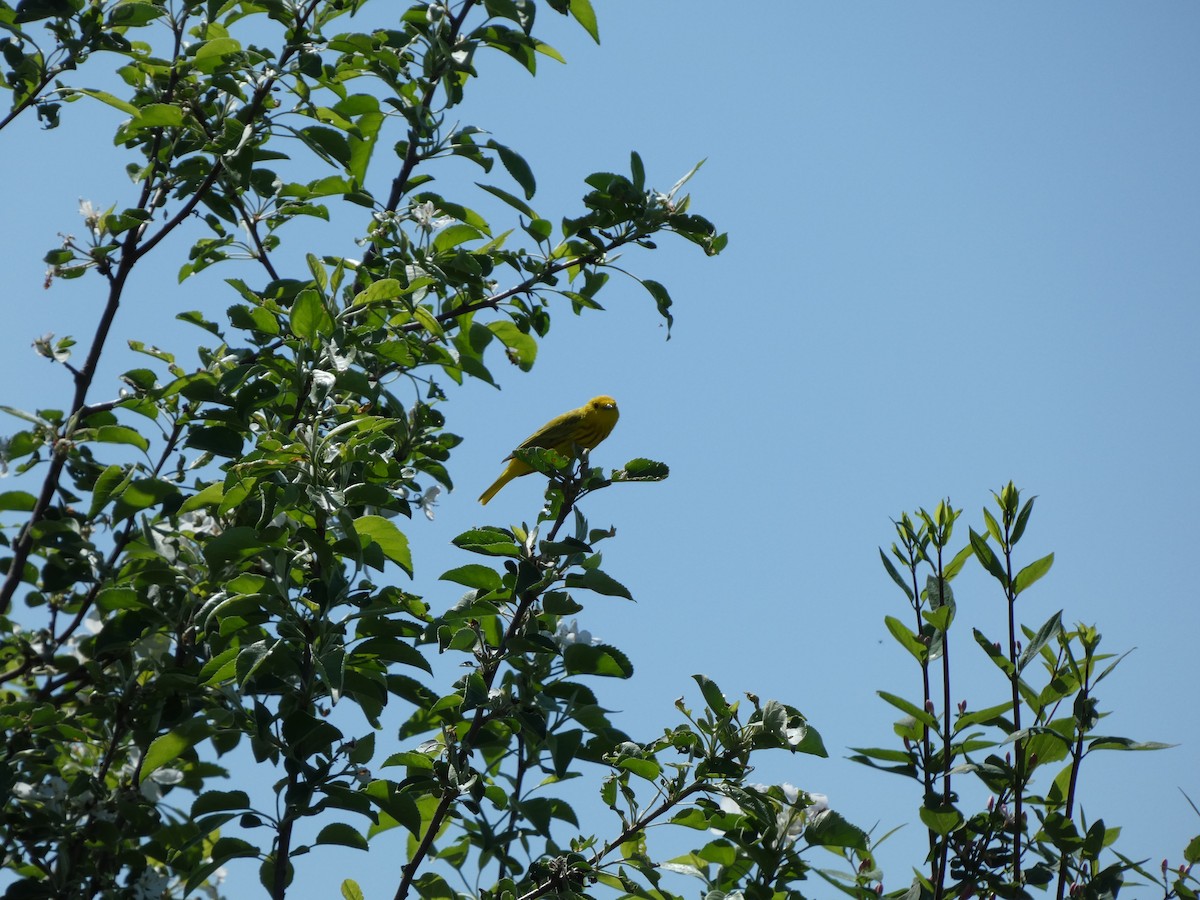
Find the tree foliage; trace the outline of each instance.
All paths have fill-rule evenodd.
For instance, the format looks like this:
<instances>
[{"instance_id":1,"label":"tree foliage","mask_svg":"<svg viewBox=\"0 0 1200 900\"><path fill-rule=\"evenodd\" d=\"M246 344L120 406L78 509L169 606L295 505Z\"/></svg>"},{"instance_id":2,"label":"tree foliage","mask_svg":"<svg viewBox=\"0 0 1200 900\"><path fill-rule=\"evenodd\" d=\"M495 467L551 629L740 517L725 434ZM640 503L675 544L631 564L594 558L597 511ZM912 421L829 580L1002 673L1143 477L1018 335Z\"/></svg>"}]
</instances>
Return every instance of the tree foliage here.
<instances>
[{"instance_id":1,"label":"tree foliage","mask_svg":"<svg viewBox=\"0 0 1200 900\"><path fill-rule=\"evenodd\" d=\"M595 690L602 678L631 678L634 665L618 647L592 641L572 623L589 596L630 597L630 590L603 569L599 548L614 532L591 526L578 503L593 491L665 479L667 465L639 457L612 473L536 450L521 457L548 478L547 502L532 528L479 527L454 538L464 560L441 579L466 590L456 602L416 593L405 522L453 485L445 383L492 382L496 360L528 371L556 313L594 311L619 255L674 234L715 255L726 238L690 209L684 183L655 190L636 151L617 172L592 173L578 209L551 217L535 210L536 176L517 151L455 117L483 53L505 54L530 72L559 53L535 35L538 17L562 14L599 39L589 0L462 0L397 9L368 0L26 0L0 3L0 46L11 104L0 128L34 114L50 129L78 103L103 103L124 115L113 137L129 160L130 195L106 208L83 204L84 230L48 252L49 280L84 278L103 299L95 329L77 361L74 338L42 339L36 349L70 375L64 409L7 410L19 423L3 450L18 483L4 494L0 653L6 897L218 895L222 873L256 867L263 891L282 899L331 845L366 850L379 835L398 830L407 850L393 867L395 898L590 896L601 889L646 898L674 897L665 872L700 879L707 896L801 896L813 875L854 897L876 896L883 883L866 834L802 789L748 783L753 755L769 749L825 756L825 743L796 707L751 695L735 703L705 676L694 677L699 706L679 701L677 722L637 739L619 729ZM955 613L949 581L972 556L999 580L1010 605L1049 568L1049 556L1013 574L1010 553L1030 518L1011 486L999 495L1000 513L946 566L941 558L957 512L901 518L889 571L912 603L914 629L890 618L887 626L922 668L924 703L884 695L908 717L898 728L905 750L863 749L861 759L917 778L930 840L930 872L895 896L1019 895L1030 886L1084 884L1092 897L1115 893L1130 859L1097 869L1111 829L1078 825L1074 774L1089 751L1139 746L1093 733L1098 634L1053 620L1002 647L976 637L1011 688L1011 701L951 718L947 636ZM217 266L229 272L226 312L180 311L198 335L198 368L140 336L118 394L96 381L122 312L146 301L129 284L183 238L180 281ZM360 212L359 256L300 251L285 241L301 222L323 222L348 209ZM580 820L560 784L591 773L616 824L607 834ZM667 822L701 836L698 848L664 863L650 852L647 827ZM978 777L1000 798L982 815L959 813L951 778ZM434 174L462 160L478 168L478 186L450 197L434 191ZM98 59L114 65L120 89L81 86ZM669 327L674 313L665 285L639 280ZM1066 761L1045 795L1029 793L1035 769ZM830 849L840 868L814 866L811 847ZM1047 686L1026 683L1026 666L1046 665ZM936 661L944 667L944 696L931 692ZM1196 882L1182 873L1171 889L1186 897ZM1016 761L981 754L1005 741ZM380 744L385 713L400 724ZM362 896L349 876L342 895Z\"/></svg>"}]
</instances>

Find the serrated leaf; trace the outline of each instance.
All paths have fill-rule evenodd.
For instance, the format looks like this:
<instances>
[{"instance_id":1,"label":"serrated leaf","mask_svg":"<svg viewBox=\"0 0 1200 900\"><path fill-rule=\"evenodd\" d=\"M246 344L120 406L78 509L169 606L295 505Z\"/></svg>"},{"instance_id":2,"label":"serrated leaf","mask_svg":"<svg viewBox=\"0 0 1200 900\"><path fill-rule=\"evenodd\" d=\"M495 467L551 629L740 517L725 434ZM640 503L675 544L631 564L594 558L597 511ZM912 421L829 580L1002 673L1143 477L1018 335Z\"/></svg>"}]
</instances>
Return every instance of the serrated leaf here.
<instances>
[{"instance_id":1,"label":"serrated leaf","mask_svg":"<svg viewBox=\"0 0 1200 900\"><path fill-rule=\"evenodd\" d=\"M497 187L490 185L476 182L476 186L491 194L525 215L533 221L541 218L529 205L519 198L512 194Z\"/></svg>"},{"instance_id":2,"label":"serrated leaf","mask_svg":"<svg viewBox=\"0 0 1200 900\"><path fill-rule=\"evenodd\" d=\"M573 18L583 27L596 43L600 44L597 19L590 0L570 0L570 12Z\"/></svg>"},{"instance_id":3,"label":"serrated leaf","mask_svg":"<svg viewBox=\"0 0 1200 900\"><path fill-rule=\"evenodd\" d=\"M250 801L247 793L239 790L226 792L222 791L207 791L198 796L191 806L191 814L193 818L215 812L248 810L250 806Z\"/></svg>"},{"instance_id":4,"label":"serrated leaf","mask_svg":"<svg viewBox=\"0 0 1200 900\"><path fill-rule=\"evenodd\" d=\"M509 349L509 359L523 371L529 371L532 367L537 355L537 344L534 338L521 330L512 322L506 319L488 322L486 327Z\"/></svg>"},{"instance_id":5,"label":"serrated leaf","mask_svg":"<svg viewBox=\"0 0 1200 900\"><path fill-rule=\"evenodd\" d=\"M132 445L144 451L149 450L149 443L147 439L133 428L117 425L103 425L95 429L95 438L96 442Z\"/></svg>"},{"instance_id":6,"label":"serrated leaf","mask_svg":"<svg viewBox=\"0 0 1200 900\"><path fill-rule=\"evenodd\" d=\"M673 324L673 315L669 312L673 302L666 287L656 280L645 279L640 282L654 299L660 316L665 319L667 327L667 338L670 339L670 331Z\"/></svg>"},{"instance_id":7,"label":"serrated leaf","mask_svg":"<svg viewBox=\"0 0 1200 900\"><path fill-rule=\"evenodd\" d=\"M864 852L868 851L868 838L866 832L849 822L837 812L827 809L813 817L811 824L806 828L804 834L805 840L812 845L821 846L850 848Z\"/></svg>"},{"instance_id":8,"label":"serrated leaf","mask_svg":"<svg viewBox=\"0 0 1200 900\"><path fill-rule=\"evenodd\" d=\"M440 576L440 580L444 580L485 591L491 591L498 590L502 585L501 576L492 568L479 564L469 564L447 571Z\"/></svg>"},{"instance_id":9,"label":"serrated leaf","mask_svg":"<svg viewBox=\"0 0 1200 900\"><path fill-rule=\"evenodd\" d=\"M411 577L413 573L412 560L408 539L392 521L381 516L373 515L365 515L354 520L354 527L360 537L365 537L378 544L387 558L398 565Z\"/></svg>"},{"instance_id":10,"label":"serrated leaf","mask_svg":"<svg viewBox=\"0 0 1200 900\"><path fill-rule=\"evenodd\" d=\"M332 844L350 847L356 849L365 851L369 849L367 839L349 824L335 822L326 825L318 834L314 844Z\"/></svg>"},{"instance_id":11,"label":"serrated leaf","mask_svg":"<svg viewBox=\"0 0 1200 900\"><path fill-rule=\"evenodd\" d=\"M637 458L627 462L622 469L615 471L612 476L612 482L659 482L665 480L670 474L669 466L664 463L644 458Z\"/></svg>"},{"instance_id":12,"label":"serrated leaf","mask_svg":"<svg viewBox=\"0 0 1200 900\"><path fill-rule=\"evenodd\" d=\"M320 295L314 289L305 289L296 296L290 311L290 325L292 333L311 342L332 332L334 323Z\"/></svg>"},{"instance_id":13,"label":"serrated leaf","mask_svg":"<svg viewBox=\"0 0 1200 900\"><path fill-rule=\"evenodd\" d=\"M919 812L919 816L922 822L933 832L944 837L960 827L964 820L963 814L952 805L945 805L936 807L922 807Z\"/></svg>"},{"instance_id":14,"label":"serrated leaf","mask_svg":"<svg viewBox=\"0 0 1200 900\"><path fill-rule=\"evenodd\" d=\"M32 511L36 503L36 496L24 491L7 491L0 494L0 510L24 512Z\"/></svg>"},{"instance_id":15,"label":"serrated leaf","mask_svg":"<svg viewBox=\"0 0 1200 900\"><path fill-rule=\"evenodd\" d=\"M725 717L730 714L731 708L719 687L714 681L701 674L694 674L693 679L700 688L703 696L710 709L719 716Z\"/></svg>"},{"instance_id":16,"label":"serrated leaf","mask_svg":"<svg viewBox=\"0 0 1200 900\"><path fill-rule=\"evenodd\" d=\"M525 193L525 200L530 200L536 192L536 183L533 173L528 164L519 154L507 147L493 140L488 140L487 146L496 151L504 167Z\"/></svg>"},{"instance_id":17,"label":"serrated leaf","mask_svg":"<svg viewBox=\"0 0 1200 900\"><path fill-rule=\"evenodd\" d=\"M575 643L567 646L563 653L564 666L568 674L583 674L623 678L630 678L633 674L633 665L626 655L617 648L604 644L595 645Z\"/></svg>"},{"instance_id":18,"label":"serrated leaf","mask_svg":"<svg viewBox=\"0 0 1200 900\"><path fill-rule=\"evenodd\" d=\"M493 527L483 527L465 532L452 540L453 544L461 549L485 555L496 556L519 557L521 552L513 534L506 530Z\"/></svg>"},{"instance_id":19,"label":"serrated leaf","mask_svg":"<svg viewBox=\"0 0 1200 900\"><path fill-rule=\"evenodd\" d=\"M75 94L81 94L98 100L110 106L135 117L138 115L139 111L137 107L109 93L99 90L79 88L73 88L68 93Z\"/></svg>"},{"instance_id":20,"label":"serrated leaf","mask_svg":"<svg viewBox=\"0 0 1200 900\"><path fill-rule=\"evenodd\" d=\"M573 573L566 576L565 583L566 588L583 588L604 595L622 597L626 599L634 600L627 588L600 570L594 569L579 573Z\"/></svg>"}]
</instances>

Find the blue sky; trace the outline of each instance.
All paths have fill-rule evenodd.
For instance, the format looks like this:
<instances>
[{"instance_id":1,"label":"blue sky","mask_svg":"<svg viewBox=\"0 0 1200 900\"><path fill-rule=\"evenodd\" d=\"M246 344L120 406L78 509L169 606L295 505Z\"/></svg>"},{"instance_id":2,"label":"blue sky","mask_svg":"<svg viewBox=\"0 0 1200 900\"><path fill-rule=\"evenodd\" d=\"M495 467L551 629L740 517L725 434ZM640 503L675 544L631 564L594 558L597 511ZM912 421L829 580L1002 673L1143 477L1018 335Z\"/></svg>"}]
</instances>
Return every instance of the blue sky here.
<instances>
[{"instance_id":1,"label":"blue sky","mask_svg":"<svg viewBox=\"0 0 1200 900\"><path fill-rule=\"evenodd\" d=\"M619 276L600 299L609 311L576 320L563 310L528 376L495 359L503 391L472 385L449 404L450 428L466 438L451 468L460 489L442 499L435 522L413 521L417 590L443 606L458 596L437 574L467 561L448 541L471 524L533 521L541 502L536 478L517 480L482 511L474 501L512 446L548 417L603 392L618 398L623 419L593 459L608 466L646 455L672 465L664 485L616 487L586 503L593 526L617 525L604 565L640 602L590 601L580 623L631 655L638 671L632 683L598 685L628 731L648 737L675 721L672 703L704 671L733 696L747 690L797 705L823 734L832 759L769 757L759 776L822 792L852 821L884 831L915 818L919 794L905 782L845 762L847 747L888 745L894 716L875 690L919 695L919 677L881 624L907 607L878 562L877 547L891 543L891 517L948 496L978 531L981 507L1008 478L1039 497L1021 562L1056 552L1054 570L1020 601L1021 619L1035 627L1060 608L1066 620L1096 623L1110 652L1138 648L1104 685L1105 731L1180 744L1159 754L1098 757L1082 776L1087 817L1124 825L1124 851L1136 858L1177 860L1200 823L1179 792L1200 800L1200 725L1193 713L1199 676L1194 536L1200 375L1200 128L1200 7L1186 2L1015 4L729 4L664 1L598 3L602 46L545 11L545 38L568 57L567 67L547 60L535 80L505 58L480 59L481 78L460 116L525 154L540 181L534 206L549 219L577 212L583 177L594 170L626 170L631 149L643 155L651 181L665 189L702 157L708 160L691 185L695 210L731 234L727 252L711 260L678 240L624 260L634 272L666 282L676 300L676 325L669 343L647 294ZM50 330L86 339L102 302L94 279L42 288L43 256L60 231L79 230L78 198L104 206L131 196L116 154L72 155L80 141L105 140L115 117L74 105L59 132L39 133L30 118L0 142L0 151L29 175L9 185L9 320L0 357L11 406L68 403L67 377L31 355L30 340ZM185 351L192 335L171 322L185 308L220 312L232 299L220 269L177 287L181 242L135 283L116 332ZM958 583L959 619L1001 637L1002 599L983 576L969 570ZM1003 700L1004 690L960 628L958 698L980 708ZM921 838L912 825L882 850L889 891L907 882ZM329 896L347 869L313 867L304 896ZM447 186L479 173L448 170ZM392 879L373 871L381 897ZM133 365L114 355L109 374Z\"/></svg>"}]
</instances>

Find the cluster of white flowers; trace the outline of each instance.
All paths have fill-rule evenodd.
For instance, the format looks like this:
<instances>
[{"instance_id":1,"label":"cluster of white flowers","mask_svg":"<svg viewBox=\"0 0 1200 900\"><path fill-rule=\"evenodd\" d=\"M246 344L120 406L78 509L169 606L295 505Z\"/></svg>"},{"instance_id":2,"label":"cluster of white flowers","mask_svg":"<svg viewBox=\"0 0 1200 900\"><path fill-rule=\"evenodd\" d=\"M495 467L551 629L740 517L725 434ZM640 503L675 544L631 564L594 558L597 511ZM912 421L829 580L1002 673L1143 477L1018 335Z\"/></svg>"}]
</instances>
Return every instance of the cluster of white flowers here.
<instances>
[{"instance_id":1,"label":"cluster of white flowers","mask_svg":"<svg viewBox=\"0 0 1200 900\"><path fill-rule=\"evenodd\" d=\"M807 826L816 822L823 815L829 811L827 795L802 791L793 785L785 782L778 786L784 795L785 801L780 803L776 815L776 830L782 842L789 843L795 841L804 831ZM722 797L719 802L720 807L724 812L741 815L744 811L738 803L729 797ZM746 787L758 793L766 794L770 786L762 784L751 784ZM714 833L721 833L714 829Z\"/></svg>"},{"instance_id":2,"label":"cluster of white flowers","mask_svg":"<svg viewBox=\"0 0 1200 900\"><path fill-rule=\"evenodd\" d=\"M565 649L569 645L578 643L595 646L603 642L599 638L594 638L590 631L579 628L577 619L572 619L569 623L565 621L560 621L553 639L559 646Z\"/></svg>"},{"instance_id":3,"label":"cluster of white flowers","mask_svg":"<svg viewBox=\"0 0 1200 900\"><path fill-rule=\"evenodd\" d=\"M69 785L61 776L53 775L37 786L26 782L15 782L11 788L12 797L18 801L39 804L52 814L61 815L66 811L66 805L67 793Z\"/></svg>"},{"instance_id":4,"label":"cluster of white flowers","mask_svg":"<svg viewBox=\"0 0 1200 900\"><path fill-rule=\"evenodd\" d=\"M138 878L130 887L130 896L135 900L158 900L166 895L170 880L167 874L156 869L148 867L140 874Z\"/></svg>"},{"instance_id":5,"label":"cluster of white flowers","mask_svg":"<svg viewBox=\"0 0 1200 900\"><path fill-rule=\"evenodd\" d=\"M411 210L411 218L420 230L431 233L454 221L452 217L444 215L440 215L432 201L426 201L413 206Z\"/></svg>"}]
</instances>

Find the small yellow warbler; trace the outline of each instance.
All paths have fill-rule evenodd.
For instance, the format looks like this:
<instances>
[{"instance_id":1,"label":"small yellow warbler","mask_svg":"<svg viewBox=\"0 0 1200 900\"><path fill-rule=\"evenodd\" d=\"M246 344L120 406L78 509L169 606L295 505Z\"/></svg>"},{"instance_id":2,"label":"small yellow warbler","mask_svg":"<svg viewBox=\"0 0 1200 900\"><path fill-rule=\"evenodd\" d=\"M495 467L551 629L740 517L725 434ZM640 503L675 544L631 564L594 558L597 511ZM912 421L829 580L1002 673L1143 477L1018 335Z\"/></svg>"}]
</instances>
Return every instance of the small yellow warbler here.
<instances>
[{"instance_id":1,"label":"small yellow warbler","mask_svg":"<svg viewBox=\"0 0 1200 900\"><path fill-rule=\"evenodd\" d=\"M565 455L570 455L575 447L592 450L610 434L619 417L616 401L611 397L602 395L594 398L583 406L560 415L548 422L520 444L517 449L539 448L550 449ZM485 505L511 480L534 471L531 467L510 455L504 458L510 462L496 481L479 497L479 502Z\"/></svg>"}]
</instances>

